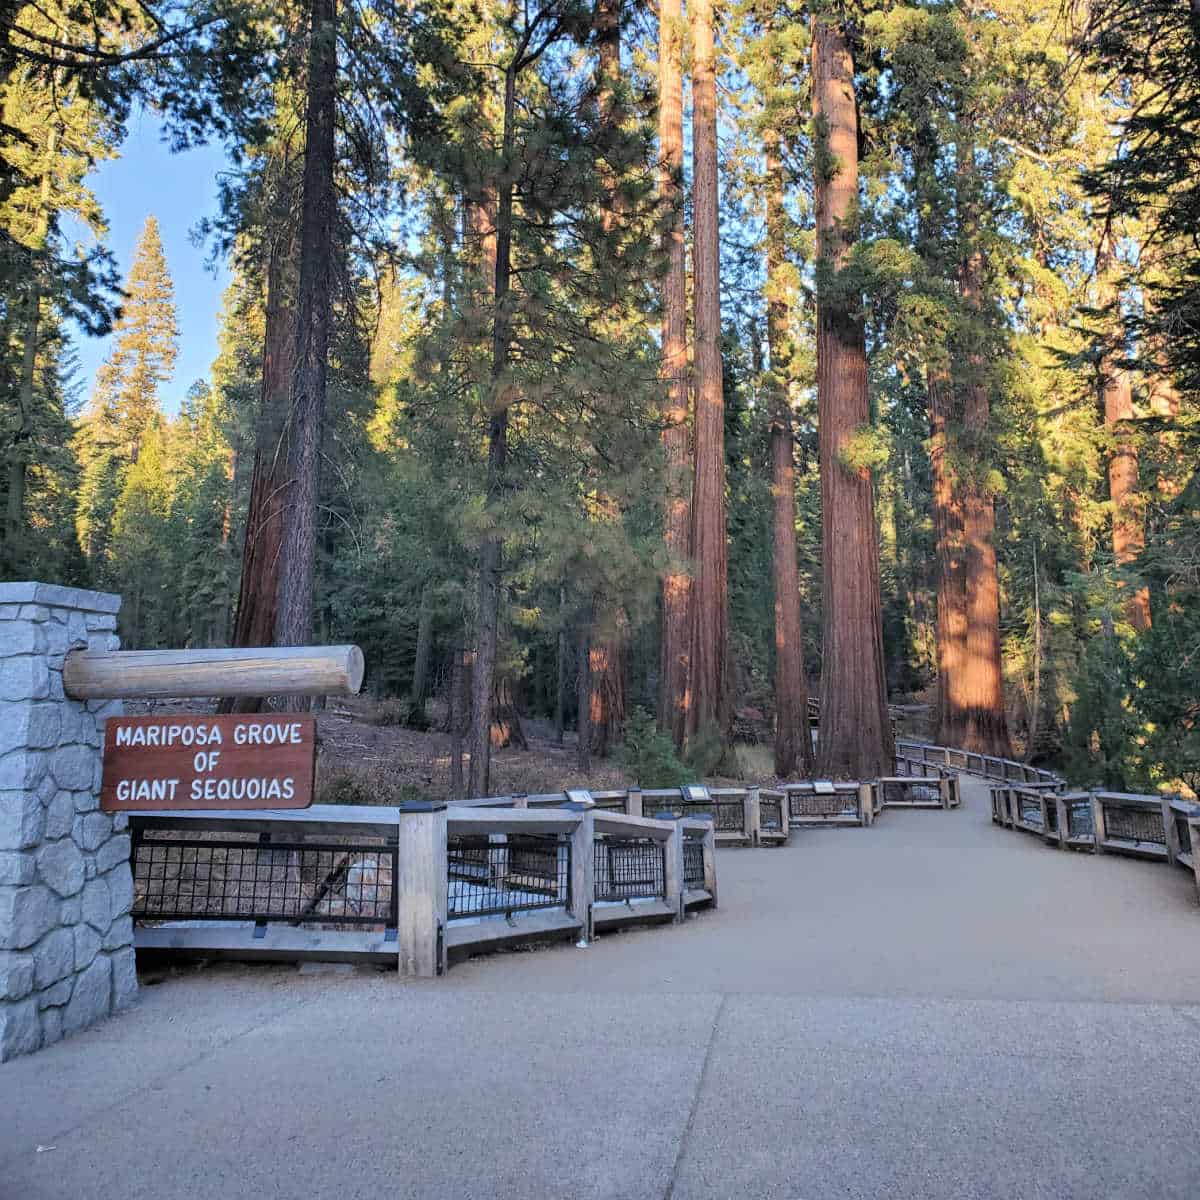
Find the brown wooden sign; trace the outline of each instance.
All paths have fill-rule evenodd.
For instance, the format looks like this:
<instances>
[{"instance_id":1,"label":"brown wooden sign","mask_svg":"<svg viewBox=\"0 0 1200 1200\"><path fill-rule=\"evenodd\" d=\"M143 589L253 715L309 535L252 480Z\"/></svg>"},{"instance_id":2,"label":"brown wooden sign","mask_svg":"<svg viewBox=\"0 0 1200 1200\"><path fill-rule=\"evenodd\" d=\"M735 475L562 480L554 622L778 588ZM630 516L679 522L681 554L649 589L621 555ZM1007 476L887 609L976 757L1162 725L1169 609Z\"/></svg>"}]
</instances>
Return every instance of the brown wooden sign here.
<instances>
[{"instance_id":1,"label":"brown wooden sign","mask_svg":"<svg viewBox=\"0 0 1200 1200\"><path fill-rule=\"evenodd\" d=\"M113 717L106 724L101 804L104 811L162 809L291 809L308 807L312 803L315 761L315 719L309 715L280 713L267 715Z\"/></svg>"}]
</instances>

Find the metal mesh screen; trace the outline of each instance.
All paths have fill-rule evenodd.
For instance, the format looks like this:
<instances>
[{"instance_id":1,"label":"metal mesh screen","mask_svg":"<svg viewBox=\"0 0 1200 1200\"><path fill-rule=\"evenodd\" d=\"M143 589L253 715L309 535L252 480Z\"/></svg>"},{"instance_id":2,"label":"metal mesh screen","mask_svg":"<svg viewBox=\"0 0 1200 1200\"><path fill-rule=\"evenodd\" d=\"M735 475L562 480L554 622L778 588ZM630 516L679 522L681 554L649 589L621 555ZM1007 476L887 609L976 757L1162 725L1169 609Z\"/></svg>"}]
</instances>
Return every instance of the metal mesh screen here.
<instances>
[{"instance_id":1,"label":"metal mesh screen","mask_svg":"<svg viewBox=\"0 0 1200 1200\"><path fill-rule=\"evenodd\" d=\"M857 814L857 792L816 794L791 790L788 794L789 813L791 817L830 817Z\"/></svg>"},{"instance_id":2,"label":"metal mesh screen","mask_svg":"<svg viewBox=\"0 0 1200 1200\"><path fill-rule=\"evenodd\" d=\"M936 780L929 782L904 782L890 781L883 784L885 804L914 804L941 803L940 784Z\"/></svg>"},{"instance_id":3,"label":"metal mesh screen","mask_svg":"<svg viewBox=\"0 0 1200 1200\"><path fill-rule=\"evenodd\" d=\"M741 799L713 798L701 801L685 801L680 798L661 799L657 798L646 798L643 803L643 816L656 817L664 811L675 817L696 817L711 814L716 832L744 832L744 807Z\"/></svg>"},{"instance_id":4,"label":"metal mesh screen","mask_svg":"<svg viewBox=\"0 0 1200 1200\"><path fill-rule=\"evenodd\" d=\"M683 852L684 888L690 890L699 890L705 887L704 857L703 844L695 839L685 839L683 846Z\"/></svg>"},{"instance_id":5,"label":"metal mesh screen","mask_svg":"<svg viewBox=\"0 0 1200 1200\"><path fill-rule=\"evenodd\" d=\"M1043 826L1042 813L1040 799L1022 794L1018 794L1019 818L1022 823L1040 828Z\"/></svg>"},{"instance_id":6,"label":"metal mesh screen","mask_svg":"<svg viewBox=\"0 0 1200 1200\"><path fill-rule=\"evenodd\" d=\"M448 842L448 918L503 914L564 906L570 902L570 841L555 835L520 834L454 838Z\"/></svg>"},{"instance_id":7,"label":"metal mesh screen","mask_svg":"<svg viewBox=\"0 0 1200 1200\"><path fill-rule=\"evenodd\" d=\"M759 813L760 829L769 832L780 832L783 828L783 805L782 796L766 796L760 795L759 806Z\"/></svg>"},{"instance_id":8,"label":"metal mesh screen","mask_svg":"<svg viewBox=\"0 0 1200 1200\"><path fill-rule=\"evenodd\" d=\"M595 897L597 901L660 897L665 896L665 843L649 839L625 839L603 838L595 840L594 849Z\"/></svg>"},{"instance_id":9,"label":"metal mesh screen","mask_svg":"<svg viewBox=\"0 0 1200 1200\"><path fill-rule=\"evenodd\" d=\"M1152 811L1104 802L1104 822L1107 837L1125 840L1149 842L1165 845L1166 839L1161 812Z\"/></svg>"},{"instance_id":10,"label":"metal mesh screen","mask_svg":"<svg viewBox=\"0 0 1200 1200\"><path fill-rule=\"evenodd\" d=\"M1094 836L1094 817L1091 799L1083 799L1066 803L1068 831L1068 837Z\"/></svg>"},{"instance_id":11,"label":"metal mesh screen","mask_svg":"<svg viewBox=\"0 0 1200 1200\"><path fill-rule=\"evenodd\" d=\"M135 836L132 854L134 881L133 917L143 920L208 919L327 922L395 926L397 922L397 849L375 845L347 845L164 838Z\"/></svg>"}]
</instances>

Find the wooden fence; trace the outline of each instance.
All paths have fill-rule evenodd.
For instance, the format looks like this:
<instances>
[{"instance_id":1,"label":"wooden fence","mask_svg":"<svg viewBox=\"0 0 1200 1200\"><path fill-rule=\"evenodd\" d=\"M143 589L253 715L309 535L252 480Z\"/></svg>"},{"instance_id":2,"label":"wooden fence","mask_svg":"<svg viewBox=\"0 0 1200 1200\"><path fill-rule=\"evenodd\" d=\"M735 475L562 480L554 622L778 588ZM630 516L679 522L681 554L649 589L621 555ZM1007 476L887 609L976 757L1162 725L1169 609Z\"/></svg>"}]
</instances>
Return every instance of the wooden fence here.
<instances>
[{"instance_id":1,"label":"wooden fence","mask_svg":"<svg viewBox=\"0 0 1200 1200\"><path fill-rule=\"evenodd\" d=\"M991 786L992 822L1008 828L1036 835L1053 848L1125 855L1180 866L1193 873L1200 899L1200 862L1193 850L1200 835L1200 806L1179 797L1123 793L1100 789L1089 791L1068 791L1061 787L1003 784Z\"/></svg>"},{"instance_id":2,"label":"wooden fence","mask_svg":"<svg viewBox=\"0 0 1200 1200\"><path fill-rule=\"evenodd\" d=\"M715 837L712 820L647 818L610 811L585 800L566 801L560 792L551 803L474 804L413 804L397 807L320 806L287 812L143 812L130 814L137 949L252 959L315 959L395 963L404 975L437 976L455 959L506 946L564 937L585 945L596 931L632 924L679 921L690 911L717 904Z\"/></svg>"},{"instance_id":3,"label":"wooden fence","mask_svg":"<svg viewBox=\"0 0 1200 1200\"><path fill-rule=\"evenodd\" d=\"M939 765L948 770L957 770L994 780L1008 782L1062 785L1062 779L1056 773L1013 760L971 752L952 747L941 746L903 739L896 741L897 759L913 766Z\"/></svg>"}]
</instances>

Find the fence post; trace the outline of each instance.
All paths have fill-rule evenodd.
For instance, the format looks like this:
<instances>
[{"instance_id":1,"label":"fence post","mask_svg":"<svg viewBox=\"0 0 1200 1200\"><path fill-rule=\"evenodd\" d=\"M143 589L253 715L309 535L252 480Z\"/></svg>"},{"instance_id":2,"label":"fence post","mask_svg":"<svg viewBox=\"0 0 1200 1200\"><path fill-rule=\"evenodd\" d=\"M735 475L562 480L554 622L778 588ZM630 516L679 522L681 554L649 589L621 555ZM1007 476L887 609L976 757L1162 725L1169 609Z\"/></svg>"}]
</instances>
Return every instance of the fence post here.
<instances>
[{"instance_id":1,"label":"fence post","mask_svg":"<svg viewBox=\"0 0 1200 1200\"><path fill-rule=\"evenodd\" d=\"M399 806L398 855L398 970L402 977L431 978L444 973L446 962L445 937L448 897L447 824L446 804L439 802L413 802Z\"/></svg>"},{"instance_id":2,"label":"fence post","mask_svg":"<svg viewBox=\"0 0 1200 1200\"><path fill-rule=\"evenodd\" d=\"M1168 865L1175 866L1180 848L1178 842L1178 832L1175 824L1174 813L1171 806L1176 797L1170 794L1162 796L1161 805Z\"/></svg>"},{"instance_id":3,"label":"fence post","mask_svg":"<svg viewBox=\"0 0 1200 1200\"><path fill-rule=\"evenodd\" d=\"M1067 840L1070 836L1069 821L1069 810L1062 797L1062 793L1054 792L1051 797L1056 807L1058 838L1058 847L1062 849L1066 848Z\"/></svg>"},{"instance_id":4,"label":"fence post","mask_svg":"<svg viewBox=\"0 0 1200 1200\"><path fill-rule=\"evenodd\" d=\"M1103 803L1094 789L1091 793L1091 799L1093 815L1094 845L1094 853L1099 854L1104 853L1102 844L1106 839L1106 832Z\"/></svg>"},{"instance_id":5,"label":"fence post","mask_svg":"<svg viewBox=\"0 0 1200 1200\"><path fill-rule=\"evenodd\" d=\"M639 817L643 817L643 799L640 787L636 788L630 787L627 792L626 811L627 815Z\"/></svg>"},{"instance_id":6,"label":"fence post","mask_svg":"<svg viewBox=\"0 0 1200 1200\"><path fill-rule=\"evenodd\" d=\"M709 819L703 840L703 856L705 889L710 893L712 906L717 907L716 845L715 840L715 821ZM1198 886L1200 891L1200 869L1197 874Z\"/></svg>"},{"instance_id":7,"label":"fence post","mask_svg":"<svg viewBox=\"0 0 1200 1200\"><path fill-rule=\"evenodd\" d=\"M759 787L747 787L743 800L743 827L749 845L757 848L760 844L760 826Z\"/></svg>"},{"instance_id":8,"label":"fence post","mask_svg":"<svg viewBox=\"0 0 1200 1200\"><path fill-rule=\"evenodd\" d=\"M948 811L951 806L951 794L952 778L949 773L942 773L939 778L939 792L943 809Z\"/></svg>"},{"instance_id":9,"label":"fence post","mask_svg":"<svg viewBox=\"0 0 1200 1200\"><path fill-rule=\"evenodd\" d=\"M1200 902L1200 815L1194 816L1188 815L1187 820L1192 850L1192 862L1198 902Z\"/></svg>"},{"instance_id":10,"label":"fence post","mask_svg":"<svg viewBox=\"0 0 1200 1200\"><path fill-rule=\"evenodd\" d=\"M868 827L873 824L875 811L874 806L873 785L869 782L861 782L858 789L858 799L861 819L864 827Z\"/></svg>"},{"instance_id":11,"label":"fence post","mask_svg":"<svg viewBox=\"0 0 1200 1200\"><path fill-rule=\"evenodd\" d=\"M664 877L665 903L673 910L675 923L683 921L685 916L684 890L683 831L681 818L675 821L673 828L664 848Z\"/></svg>"},{"instance_id":12,"label":"fence post","mask_svg":"<svg viewBox=\"0 0 1200 1200\"><path fill-rule=\"evenodd\" d=\"M564 806L578 814L580 820L571 833L571 879L570 912L580 923L580 939L577 945L583 949L594 937L595 859L595 847L594 810L580 802L570 802Z\"/></svg>"}]
</instances>

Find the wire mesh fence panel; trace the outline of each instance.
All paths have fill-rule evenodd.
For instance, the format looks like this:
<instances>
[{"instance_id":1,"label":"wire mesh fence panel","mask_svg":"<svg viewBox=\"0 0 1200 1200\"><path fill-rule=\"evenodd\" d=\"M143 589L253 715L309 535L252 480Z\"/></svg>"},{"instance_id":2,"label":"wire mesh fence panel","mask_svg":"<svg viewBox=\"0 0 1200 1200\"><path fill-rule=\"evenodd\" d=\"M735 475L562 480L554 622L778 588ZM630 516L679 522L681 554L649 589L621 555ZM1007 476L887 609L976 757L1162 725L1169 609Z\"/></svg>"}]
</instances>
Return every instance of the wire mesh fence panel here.
<instances>
[{"instance_id":1,"label":"wire mesh fence panel","mask_svg":"<svg viewBox=\"0 0 1200 1200\"><path fill-rule=\"evenodd\" d=\"M734 800L713 800L705 804L690 806L685 815L704 812L711 812L714 820L714 827L717 832L745 832L745 810L741 799Z\"/></svg>"},{"instance_id":2,"label":"wire mesh fence panel","mask_svg":"<svg viewBox=\"0 0 1200 1200\"><path fill-rule=\"evenodd\" d=\"M759 814L760 830L767 832L780 832L783 828L783 801L781 796L760 796L759 805Z\"/></svg>"},{"instance_id":3,"label":"wire mesh fence panel","mask_svg":"<svg viewBox=\"0 0 1200 1200\"><path fill-rule=\"evenodd\" d=\"M557 835L512 834L453 838L448 843L448 918L491 915L510 915L517 912L566 906L570 901L571 850L569 840Z\"/></svg>"},{"instance_id":4,"label":"wire mesh fence panel","mask_svg":"<svg viewBox=\"0 0 1200 1200\"><path fill-rule=\"evenodd\" d=\"M1070 801L1065 804L1067 816L1067 835L1072 838L1095 836L1094 817L1091 798Z\"/></svg>"},{"instance_id":5,"label":"wire mesh fence panel","mask_svg":"<svg viewBox=\"0 0 1200 1200\"><path fill-rule=\"evenodd\" d=\"M939 782L935 780L930 782L887 781L883 785L883 800L885 804L941 804L941 794Z\"/></svg>"},{"instance_id":6,"label":"wire mesh fence panel","mask_svg":"<svg viewBox=\"0 0 1200 1200\"><path fill-rule=\"evenodd\" d=\"M1023 794L1018 794L1018 812L1021 823L1041 828L1043 824L1040 798Z\"/></svg>"},{"instance_id":7,"label":"wire mesh fence panel","mask_svg":"<svg viewBox=\"0 0 1200 1200\"><path fill-rule=\"evenodd\" d=\"M686 839L683 844L683 865L684 887L689 890L699 890L705 887L704 853L703 844L695 839Z\"/></svg>"},{"instance_id":8,"label":"wire mesh fence panel","mask_svg":"<svg viewBox=\"0 0 1200 1200\"><path fill-rule=\"evenodd\" d=\"M272 842L268 844L239 841L135 836L132 851L134 886L133 916L138 920L213 919L397 925L397 849L391 846Z\"/></svg>"},{"instance_id":9,"label":"wire mesh fence panel","mask_svg":"<svg viewBox=\"0 0 1200 1200\"><path fill-rule=\"evenodd\" d=\"M595 897L597 901L625 900L635 898L659 898L665 896L665 843L649 839L629 839L599 838L594 844L594 865Z\"/></svg>"},{"instance_id":10,"label":"wire mesh fence panel","mask_svg":"<svg viewBox=\"0 0 1200 1200\"><path fill-rule=\"evenodd\" d=\"M1146 842L1166 845L1166 839L1161 812L1104 803L1104 820L1106 836L1113 839Z\"/></svg>"},{"instance_id":11,"label":"wire mesh fence panel","mask_svg":"<svg viewBox=\"0 0 1200 1200\"><path fill-rule=\"evenodd\" d=\"M850 793L814 793L791 791L788 795L788 803L789 815L794 818L811 817L831 817L857 814L857 791Z\"/></svg>"}]
</instances>

